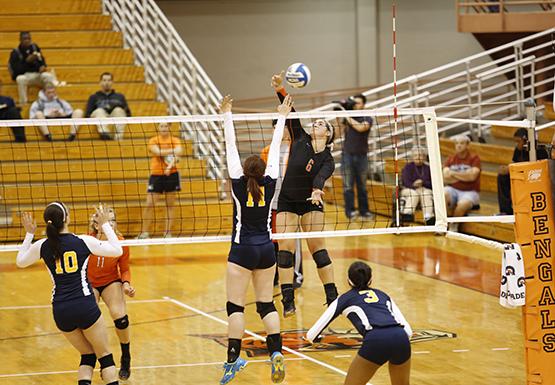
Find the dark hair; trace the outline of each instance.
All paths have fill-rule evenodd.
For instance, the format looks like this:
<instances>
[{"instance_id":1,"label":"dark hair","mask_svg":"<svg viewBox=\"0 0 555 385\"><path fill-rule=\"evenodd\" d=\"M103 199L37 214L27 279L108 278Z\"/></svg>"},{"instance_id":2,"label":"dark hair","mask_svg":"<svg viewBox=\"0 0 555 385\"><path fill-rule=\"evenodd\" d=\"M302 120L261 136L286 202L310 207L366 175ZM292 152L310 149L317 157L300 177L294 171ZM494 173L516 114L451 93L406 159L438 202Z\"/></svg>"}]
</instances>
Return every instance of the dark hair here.
<instances>
[{"instance_id":1,"label":"dark hair","mask_svg":"<svg viewBox=\"0 0 555 385\"><path fill-rule=\"evenodd\" d=\"M358 95L354 95L353 98L357 98L362 99L364 105L366 104L367 100L365 95L361 94L356 94Z\"/></svg>"},{"instance_id":2,"label":"dark hair","mask_svg":"<svg viewBox=\"0 0 555 385\"><path fill-rule=\"evenodd\" d=\"M522 127L520 128L518 128L514 133L513 137L517 137L523 139L528 139L528 132L526 128Z\"/></svg>"},{"instance_id":3,"label":"dark hair","mask_svg":"<svg viewBox=\"0 0 555 385\"><path fill-rule=\"evenodd\" d=\"M245 161L243 169L244 175L248 178L247 183L247 190L252 195L254 202L259 202L262 197L262 193L258 181L263 175L266 167L265 162L257 155L250 155Z\"/></svg>"},{"instance_id":4,"label":"dark hair","mask_svg":"<svg viewBox=\"0 0 555 385\"><path fill-rule=\"evenodd\" d=\"M351 264L348 271L349 283L354 289L360 290L364 290L369 289L369 283L372 277L372 271L371 267L367 264L363 262L358 261Z\"/></svg>"},{"instance_id":5,"label":"dark hair","mask_svg":"<svg viewBox=\"0 0 555 385\"><path fill-rule=\"evenodd\" d=\"M45 209L43 215L44 220L47 225L46 228L46 232L50 247L54 254L56 260L61 259L62 256L60 248L60 243L59 232L63 229L67 216L67 212L65 206L62 202L56 201L49 204Z\"/></svg>"},{"instance_id":6,"label":"dark hair","mask_svg":"<svg viewBox=\"0 0 555 385\"><path fill-rule=\"evenodd\" d=\"M110 76L111 80L113 80L113 74L109 72L104 72L100 75L100 79L98 80L102 80L102 79L105 75Z\"/></svg>"},{"instance_id":7,"label":"dark hair","mask_svg":"<svg viewBox=\"0 0 555 385\"><path fill-rule=\"evenodd\" d=\"M21 31L20 34L20 39L27 35L29 36L32 34L28 31Z\"/></svg>"}]
</instances>

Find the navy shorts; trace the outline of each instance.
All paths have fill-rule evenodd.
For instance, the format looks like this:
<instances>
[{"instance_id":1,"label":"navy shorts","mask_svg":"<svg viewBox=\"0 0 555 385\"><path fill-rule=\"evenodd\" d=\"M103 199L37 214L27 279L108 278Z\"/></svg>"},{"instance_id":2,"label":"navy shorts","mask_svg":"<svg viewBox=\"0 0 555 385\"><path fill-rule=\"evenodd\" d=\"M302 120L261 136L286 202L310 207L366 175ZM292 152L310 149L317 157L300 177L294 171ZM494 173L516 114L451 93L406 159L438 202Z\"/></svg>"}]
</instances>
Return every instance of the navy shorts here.
<instances>
[{"instance_id":1,"label":"navy shorts","mask_svg":"<svg viewBox=\"0 0 555 385\"><path fill-rule=\"evenodd\" d=\"M275 250L274 245L270 240L266 243L258 245L248 245L232 243L228 258L228 262L232 262L249 270L262 269L266 269L272 267L276 262Z\"/></svg>"},{"instance_id":2,"label":"navy shorts","mask_svg":"<svg viewBox=\"0 0 555 385\"><path fill-rule=\"evenodd\" d=\"M151 175L149 178L147 192L151 193L155 193L176 192L181 190L179 173L177 172L169 175Z\"/></svg>"},{"instance_id":3,"label":"navy shorts","mask_svg":"<svg viewBox=\"0 0 555 385\"><path fill-rule=\"evenodd\" d=\"M358 353L361 357L378 365L382 365L389 361L391 364L398 365L405 363L411 356L411 348L409 339L403 327L399 326L391 326L393 327L375 328L367 332L365 336L361 347Z\"/></svg>"},{"instance_id":4,"label":"navy shorts","mask_svg":"<svg viewBox=\"0 0 555 385\"><path fill-rule=\"evenodd\" d=\"M288 201L278 200L278 204L277 211L278 213L283 212L288 212L296 214L299 216L302 216L307 213L312 211L316 211L323 212L323 205L316 205L309 201Z\"/></svg>"},{"instance_id":5,"label":"navy shorts","mask_svg":"<svg viewBox=\"0 0 555 385\"><path fill-rule=\"evenodd\" d=\"M53 303L53 312L54 320L58 329L64 332L70 332L76 329L87 329L95 323L101 315L101 312L93 294L88 296L66 301Z\"/></svg>"}]
</instances>

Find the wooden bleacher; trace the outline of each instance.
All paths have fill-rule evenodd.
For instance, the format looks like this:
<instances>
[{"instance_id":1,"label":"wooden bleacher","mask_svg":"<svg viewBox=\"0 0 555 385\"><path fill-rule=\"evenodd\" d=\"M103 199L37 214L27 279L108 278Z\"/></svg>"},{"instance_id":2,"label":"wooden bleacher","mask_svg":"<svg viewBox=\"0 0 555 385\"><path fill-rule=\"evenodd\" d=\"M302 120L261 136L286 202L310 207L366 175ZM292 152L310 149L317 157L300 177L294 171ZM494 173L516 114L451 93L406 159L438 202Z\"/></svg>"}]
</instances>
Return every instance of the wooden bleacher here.
<instances>
[{"instance_id":1,"label":"wooden bleacher","mask_svg":"<svg viewBox=\"0 0 555 385\"><path fill-rule=\"evenodd\" d=\"M76 142L55 141L45 142L35 127L26 127L27 144L14 143L9 129L0 130L0 204L6 205L11 216L11 225L0 226L0 242L18 242L24 237L18 212L30 210L40 223L45 203L57 199L64 200L71 208L72 231L85 234L94 203L104 201L114 206L117 212L119 229L128 237L136 236L140 232L142 212L145 203L150 159L147 153L147 141L157 132L153 124L127 125L124 141L99 141L96 125L81 126ZM144 69L134 64L133 51L123 48L122 34L112 30L111 17L102 14L101 0L44 0L19 2L0 0L0 63L7 63L11 50L19 44L19 31L30 31L34 42L40 46L49 67L54 69L59 80L67 82L66 86L58 88L58 95L71 103L74 108L84 109L89 95L99 90L99 77L102 72L114 73L114 88L125 95L134 116L159 116L167 114L167 105L157 100L155 85L145 83ZM193 157L193 143L185 141L180 166L182 190L178 195L177 218L174 231L177 235L207 235L228 232L231 227L232 206L229 201L219 202L219 183L207 178L206 162ZM18 100L16 83L11 79L6 66L0 67L0 79L3 83L3 94ZM157 207L151 234L161 235L167 213L164 207ZM65 138L69 132L69 126L50 128L55 139ZM38 89L30 87L28 96L31 102L35 99ZM23 118L28 117L29 104L22 107ZM177 134L177 125L171 130Z\"/></svg>"}]
</instances>

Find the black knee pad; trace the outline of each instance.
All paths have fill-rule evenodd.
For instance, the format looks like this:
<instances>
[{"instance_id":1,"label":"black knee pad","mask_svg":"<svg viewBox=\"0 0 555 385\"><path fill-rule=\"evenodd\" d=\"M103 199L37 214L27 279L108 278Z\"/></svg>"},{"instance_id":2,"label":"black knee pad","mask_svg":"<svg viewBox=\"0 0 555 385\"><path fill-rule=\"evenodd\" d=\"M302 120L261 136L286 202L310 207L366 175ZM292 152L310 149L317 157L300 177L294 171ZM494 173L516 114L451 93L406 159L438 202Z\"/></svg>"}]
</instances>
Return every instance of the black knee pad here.
<instances>
[{"instance_id":1,"label":"black knee pad","mask_svg":"<svg viewBox=\"0 0 555 385\"><path fill-rule=\"evenodd\" d=\"M98 362L99 360L101 370L108 367L113 366L115 366L115 364L112 353L98 359Z\"/></svg>"},{"instance_id":2,"label":"black knee pad","mask_svg":"<svg viewBox=\"0 0 555 385\"><path fill-rule=\"evenodd\" d=\"M91 385L91 380L78 380L78 385Z\"/></svg>"},{"instance_id":3,"label":"black knee pad","mask_svg":"<svg viewBox=\"0 0 555 385\"><path fill-rule=\"evenodd\" d=\"M277 311L273 301L271 302L258 302L257 300L256 305L256 310L262 319L264 319L269 313Z\"/></svg>"},{"instance_id":4,"label":"black knee pad","mask_svg":"<svg viewBox=\"0 0 555 385\"><path fill-rule=\"evenodd\" d=\"M284 250L280 250L277 254L277 261L278 267L283 268L292 268L294 265L294 255L292 252Z\"/></svg>"},{"instance_id":5,"label":"black knee pad","mask_svg":"<svg viewBox=\"0 0 555 385\"><path fill-rule=\"evenodd\" d=\"M93 353L89 354L87 354L81 355L81 357L80 366L84 365L85 366L89 366L93 368L95 367L96 363L96 355Z\"/></svg>"},{"instance_id":6,"label":"black knee pad","mask_svg":"<svg viewBox=\"0 0 555 385\"><path fill-rule=\"evenodd\" d=\"M322 249L314 253L312 256L316 264L317 268L322 268L327 266L331 264L332 262L326 249Z\"/></svg>"},{"instance_id":7,"label":"black knee pad","mask_svg":"<svg viewBox=\"0 0 555 385\"><path fill-rule=\"evenodd\" d=\"M114 323L116 328L121 330L126 329L129 325L129 321L127 313L126 315L118 319L114 320Z\"/></svg>"},{"instance_id":8,"label":"black knee pad","mask_svg":"<svg viewBox=\"0 0 555 385\"><path fill-rule=\"evenodd\" d=\"M244 311L244 307L242 306L240 306L228 301L226 304L226 308L228 317L232 315L234 313L238 313L236 312L243 313Z\"/></svg>"}]
</instances>

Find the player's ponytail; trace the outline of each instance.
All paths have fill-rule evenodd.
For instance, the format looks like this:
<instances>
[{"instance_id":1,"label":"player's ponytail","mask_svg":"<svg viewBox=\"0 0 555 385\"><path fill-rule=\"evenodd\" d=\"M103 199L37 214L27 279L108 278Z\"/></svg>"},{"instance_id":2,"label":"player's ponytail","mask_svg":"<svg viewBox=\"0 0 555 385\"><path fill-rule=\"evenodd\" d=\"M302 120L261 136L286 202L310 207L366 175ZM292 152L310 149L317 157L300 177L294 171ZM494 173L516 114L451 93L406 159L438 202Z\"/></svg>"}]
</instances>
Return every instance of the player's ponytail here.
<instances>
[{"instance_id":1,"label":"player's ponytail","mask_svg":"<svg viewBox=\"0 0 555 385\"><path fill-rule=\"evenodd\" d=\"M259 183L259 179L263 176L265 169L265 163L260 157L256 155L252 155L245 160L243 171L244 175L248 178L247 183L247 191L252 195L254 202L259 202L263 198Z\"/></svg>"},{"instance_id":2,"label":"player's ponytail","mask_svg":"<svg viewBox=\"0 0 555 385\"><path fill-rule=\"evenodd\" d=\"M60 232L64 227L67 217L67 212L65 206L60 202L51 202L45 209L43 215L44 220L47 225L46 228L46 232L50 248L53 252L56 260L61 259L62 255L60 248L60 238L59 236Z\"/></svg>"},{"instance_id":3,"label":"player's ponytail","mask_svg":"<svg viewBox=\"0 0 555 385\"><path fill-rule=\"evenodd\" d=\"M370 266L363 262L358 261L351 264L348 271L349 283L351 287L357 290L365 290L369 289L370 284L372 277L372 270Z\"/></svg>"}]
</instances>

